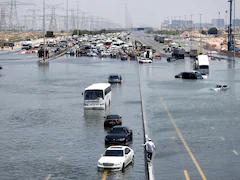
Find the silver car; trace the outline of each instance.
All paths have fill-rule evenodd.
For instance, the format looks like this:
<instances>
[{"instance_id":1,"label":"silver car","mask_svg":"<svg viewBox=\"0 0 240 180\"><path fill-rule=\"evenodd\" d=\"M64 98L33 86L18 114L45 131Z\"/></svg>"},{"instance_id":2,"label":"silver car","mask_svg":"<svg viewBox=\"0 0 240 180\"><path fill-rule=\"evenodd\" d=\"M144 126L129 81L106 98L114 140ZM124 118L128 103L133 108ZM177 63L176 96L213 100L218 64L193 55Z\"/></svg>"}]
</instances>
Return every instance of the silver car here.
<instances>
[{"instance_id":1,"label":"silver car","mask_svg":"<svg viewBox=\"0 0 240 180\"><path fill-rule=\"evenodd\" d=\"M111 83L121 83L122 81L122 77L119 75L110 75L108 79L108 82Z\"/></svg>"}]
</instances>

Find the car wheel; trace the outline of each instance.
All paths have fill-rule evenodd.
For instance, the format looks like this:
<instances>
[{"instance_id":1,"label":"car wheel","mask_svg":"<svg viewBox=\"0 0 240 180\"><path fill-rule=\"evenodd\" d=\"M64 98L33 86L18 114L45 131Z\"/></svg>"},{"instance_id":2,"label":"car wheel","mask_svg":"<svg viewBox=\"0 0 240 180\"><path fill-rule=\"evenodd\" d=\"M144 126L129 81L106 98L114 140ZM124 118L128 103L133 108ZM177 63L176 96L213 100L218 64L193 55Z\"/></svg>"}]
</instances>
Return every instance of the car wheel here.
<instances>
[{"instance_id":1,"label":"car wheel","mask_svg":"<svg viewBox=\"0 0 240 180\"><path fill-rule=\"evenodd\" d=\"M123 163L122 167L122 171L126 170L125 169L125 163Z\"/></svg>"},{"instance_id":2,"label":"car wheel","mask_svg":"<svg viewBox=\"0 0 240 180\"><path fill-rule=\"evenodd\" d=\"M134 157L133 155L131 163L134 164Z\"/></svg>"}]
</instances>

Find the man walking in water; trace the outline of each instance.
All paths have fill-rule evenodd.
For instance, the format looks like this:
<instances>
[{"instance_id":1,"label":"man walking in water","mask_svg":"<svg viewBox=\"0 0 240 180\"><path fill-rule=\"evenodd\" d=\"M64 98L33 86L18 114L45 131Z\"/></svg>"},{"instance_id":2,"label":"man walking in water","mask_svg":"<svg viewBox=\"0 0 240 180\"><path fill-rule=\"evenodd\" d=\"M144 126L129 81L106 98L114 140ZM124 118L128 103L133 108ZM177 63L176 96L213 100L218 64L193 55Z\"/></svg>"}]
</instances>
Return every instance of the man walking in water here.
<instances>
[{"instance_id":1,"label":"man walking in water","mask_svg":"<svg viewBox=\"0 0 240 180\"><path fill-rule=\"evenodd\" d=\"M147 142L141 146L146 146L147 148L146 147L147 151L147 155L149 159L149 161L151 161L154 148L155 149L156 149L155 144L151 141L150 137L148 141L149 142Z\"/></svg>"}]
</instances>

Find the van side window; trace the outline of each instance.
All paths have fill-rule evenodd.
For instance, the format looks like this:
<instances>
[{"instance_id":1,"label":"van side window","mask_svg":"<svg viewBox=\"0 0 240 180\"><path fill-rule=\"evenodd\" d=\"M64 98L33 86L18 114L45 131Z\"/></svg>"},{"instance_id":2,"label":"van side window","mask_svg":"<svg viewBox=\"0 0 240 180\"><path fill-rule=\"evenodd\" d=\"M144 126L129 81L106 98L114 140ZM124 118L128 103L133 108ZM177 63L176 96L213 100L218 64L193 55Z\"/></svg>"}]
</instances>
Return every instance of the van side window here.
<instances>
[{"instance_id":1,"label":"van side window","mask_svg":"<svg viewBox=\"0 0 240 180\"><path fill-rule=\"evenodd\" d=\"M111 86L109 86L109 87L105 89L105 95L107 95L110 91L111 93Z\"/></svg>"}]
</instances>

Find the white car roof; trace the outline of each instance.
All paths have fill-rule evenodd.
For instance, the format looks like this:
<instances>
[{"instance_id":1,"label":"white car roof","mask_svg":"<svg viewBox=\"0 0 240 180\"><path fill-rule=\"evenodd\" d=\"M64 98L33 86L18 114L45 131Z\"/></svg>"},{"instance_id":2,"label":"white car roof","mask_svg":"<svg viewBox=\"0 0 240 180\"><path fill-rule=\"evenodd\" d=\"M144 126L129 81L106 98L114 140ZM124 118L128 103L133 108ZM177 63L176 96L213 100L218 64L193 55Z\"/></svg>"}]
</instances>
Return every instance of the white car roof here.
<instances>
[{"instance_id":1,"label":"white car roof","mask_svg":"<svg viewBox=\"0 0 240 180\"><path fill-rule=\"evenodd\" d=\"M105 89L109 87L110 86L112 85L109 83L95 83L97 84L93 84L86 88L85 90L96 90Z\"/></svg>"},{"instance_id":2,"label":"white car roof","mask_svg":"<svg viewBox=\"0 0 240 180\"><path fill-rule=\"evenodd\" d=\"M111 146L106 149L108 150L123 150L130 147L127 146ZM130 149L131 149L132 148L130 148Z\"/></svg>"}]
</instances>

